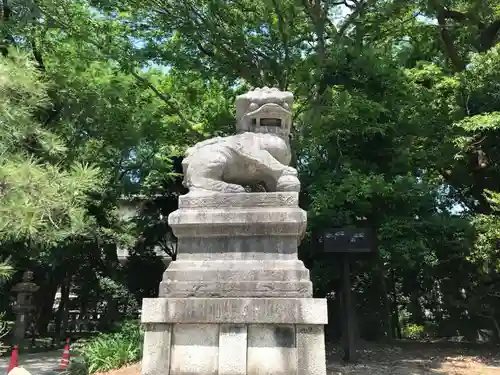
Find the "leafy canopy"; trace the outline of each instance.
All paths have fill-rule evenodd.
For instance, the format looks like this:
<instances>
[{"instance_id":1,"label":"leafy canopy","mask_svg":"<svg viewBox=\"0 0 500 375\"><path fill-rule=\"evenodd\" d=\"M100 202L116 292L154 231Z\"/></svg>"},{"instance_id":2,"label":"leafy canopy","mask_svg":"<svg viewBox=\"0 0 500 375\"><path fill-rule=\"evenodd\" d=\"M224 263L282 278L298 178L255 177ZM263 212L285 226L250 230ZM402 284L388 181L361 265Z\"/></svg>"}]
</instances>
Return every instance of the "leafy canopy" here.
<instances>
[{"instance_id":1,"label":"leafy canopy","mask_svg":"<svg viewBox=\"0 0 500 375\"><path fill-rule=\"evenodd\" d=\"M42 78L36 67L24 54L11 50L8 58L0 57L0 241L28 239L39 243L58 241L83 229L86 221L85 203L88 192L99 188L99 169L86 164L75 163L65 167L62 162L66 148L59 138L45 129L36 119L37 112L46 108L51 104L47 95L48 85Z\"/></svg>"}]
</instances>

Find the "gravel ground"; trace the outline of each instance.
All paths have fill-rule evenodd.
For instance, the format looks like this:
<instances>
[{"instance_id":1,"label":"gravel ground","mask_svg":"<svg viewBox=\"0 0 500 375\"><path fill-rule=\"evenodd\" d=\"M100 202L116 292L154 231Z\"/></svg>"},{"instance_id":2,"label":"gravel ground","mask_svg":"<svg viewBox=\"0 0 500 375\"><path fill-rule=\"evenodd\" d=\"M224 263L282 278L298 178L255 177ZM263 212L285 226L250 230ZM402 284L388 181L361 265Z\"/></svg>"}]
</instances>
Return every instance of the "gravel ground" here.
<instances>
[{"instance_id":1,"label":"gravel ground","mask_svg":"<svg viewBox=\"0 0 500 375\"><path fill-rule=\"evenodd\" d=\"M39 353L23 354L20 351L19 358L19 366L23 367L33 375L50 375L55 374L55 370L58 366L60 362L62 354L62 349L57 351L45 352ZM0 357L0 374L7 374L10 358L8 357Z\"/></svg>"},{"instance_id":2,"label":"gravel ground","mask_svg":"<svg viewBox=\"0 0 500 375\"><path fill-rule=\"evenodd\" d=\"M500 348L477 347L472 348L461 345L457 345L429 343L402 343L396 346L365 344L360 351L360 358L357 364L344 364L341 360L341 352L337 347L329 350L328 370L331 375L345 374L358 375L364 374L397 375L425 375L438 374L461 375L500 375Z\"/></svg>"},{"instance_id":3,"label":"gravel ground","mask_svg":"<svg viewBox=\"0 0 500 375\"><path fill-rule=\"evenodd\" d=\"M500 375L500 348L468 348L464 346L456 346L428 343L405 343L397 346L366 344L360 349L360 358L357 364L344 364L341 360L341 351L334 347L328 349L328 362L327 367L329 375L341 375L345 374L356 375L435 375L439 374L458 375ZM117 370L111 371L101 375L140 375L140 363Z\"/></svg>"}]
</instances>

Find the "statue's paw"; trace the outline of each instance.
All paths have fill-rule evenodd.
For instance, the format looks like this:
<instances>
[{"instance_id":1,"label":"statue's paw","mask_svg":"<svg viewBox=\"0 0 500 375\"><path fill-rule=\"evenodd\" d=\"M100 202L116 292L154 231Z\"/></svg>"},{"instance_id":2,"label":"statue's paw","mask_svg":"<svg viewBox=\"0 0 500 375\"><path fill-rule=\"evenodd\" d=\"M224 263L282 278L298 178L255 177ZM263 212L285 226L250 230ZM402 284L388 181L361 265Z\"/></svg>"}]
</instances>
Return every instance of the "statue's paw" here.
<instances>
[{"instance_id":1,"label":"statue's paw","mask_svg":"<svg viewBox=\"0 0 500 375\"><path fill-rule=\"evenodd\" d=\"M300 192L300 183L299 179L295 176L291 175L283 175L278 179L276 187L276 191L289 192Z\"/></svg>"},{"instance_id":2,"label":"statue's paw","mask_svg":"<svg viewBox=\"0 0 500 375\"><path fill-rule=\"evenodd\" d=\"M224 189L224 192L227 193L238 193L245 192L245 188L243 186L235 184L227 184Z\"/></svg>"},{"instance_id":3,"label":"statue's paw","mask_svg":"<svg viewBox=\"0 0 500 375\"><path fill-rule=\"evenodd\" d=\"M282 176L297 176L297 171L296 169L292 167L287 166L283 169L282 174Z\"/></svg>"}]
</instances>

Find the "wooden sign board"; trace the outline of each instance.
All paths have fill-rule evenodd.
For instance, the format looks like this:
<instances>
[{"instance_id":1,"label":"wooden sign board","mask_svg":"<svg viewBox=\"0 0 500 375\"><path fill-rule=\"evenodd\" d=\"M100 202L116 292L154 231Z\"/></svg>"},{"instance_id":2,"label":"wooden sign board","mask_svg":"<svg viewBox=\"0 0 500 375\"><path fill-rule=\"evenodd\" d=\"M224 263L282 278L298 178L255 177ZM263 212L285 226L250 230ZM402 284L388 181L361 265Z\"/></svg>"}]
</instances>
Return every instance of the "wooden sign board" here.
<instances>
[{"instance_id":1,"label":"wooden sign board","mask_svg":"<svg viewBox=\"0 0 500 375\"><path fill-rule=\"evenodd\" d=\"M375 240L375 236L374 231L370 228L366 228L347 227L343 228L334 228L326 232L323 238L324 252L329 253L367 253L376 251Z\"/></svg>"}]
</instances>

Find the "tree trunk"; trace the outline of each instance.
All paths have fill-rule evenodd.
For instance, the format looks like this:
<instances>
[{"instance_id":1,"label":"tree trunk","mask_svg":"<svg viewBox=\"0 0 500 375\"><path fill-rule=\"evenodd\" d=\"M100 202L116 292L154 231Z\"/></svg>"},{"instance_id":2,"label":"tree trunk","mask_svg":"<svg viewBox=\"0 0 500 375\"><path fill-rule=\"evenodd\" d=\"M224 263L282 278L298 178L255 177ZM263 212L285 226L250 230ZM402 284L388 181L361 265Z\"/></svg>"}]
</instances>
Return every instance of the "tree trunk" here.
<instances>
[{"instance_id":1,"label":"tree trunk","mask_svg":"<svg viewBox=\"0 0 500 375\"><path fill-rule=\"evenodd\" d=\"M64 339L66 337L64 337L68 331L69 315L69 304L71 287L71 283L68 282L67 286L65 289L66 294L64 296L62 293L62 300L64 297L65 301L62 312L62 324L61 335L60 337Z\"/></svg>"},{"instance_id":2,"label":"tree trunk","mask_svg":"<svg viewBox=\"0 0 500 375\"><path fill-rule=\"evenodd\" d=\"M8 0L2 0L0 8L0 24L7 24L10 20L11 9ZM4 33L0 33L0 52L4 57L8 57L8 50L11 40L11 36L7 34L7 30L4 30Z\"/></svg>"},{"instance_id":3,"label":"tree trunk","mask_svg":"<svg viewBox=\"0 0 500 375\"><path fill-rule=\"evenodd\" d=\"M108 328L112 327L113 324L118 321L119 317L118 304L116 300L112 297L106 299L106 309L104 321L106 322L106 327Z\"/></svg>"},{"instance_id":4,"label":"tree trunk","mask_svg":"<svg viewBox=\"0 0 500 375\"><path fill-rule=\"evenodd\" d=\"M61 285L61 297L59 305L56 313L55 332L53 340L54 344L62 339L65 332L63 332L64 326L66 311L67 304L69 300L69 281L65 278Z\"/></svg>"},{"instance_id":5,"label":"tree trunk","mask_svg":"<svg viewBox=\"0 0 500 375\"><path fill-rule=\"evenodd\" d=\"M46 336L48 333L48 325L53 316L53 307L57 290L58 283L54 274L56 273L49 273L49 276L44 281L40 287L36 297L36 306L40 306L37 312L36 321L36 327L37 331L40 336Z\"/></svg>"},{"instance_id":6,"label":"tree trunk","mask_svg":"<svg viewBox=\"0 0 500 375\"><path fill-rule=\"evenodd\" d=\"M393 338L393 331L391 322L392 316L390 304L388 295L387 286L384 270L384 266L381 258L379 253L377 251L376 256L375 266L373 270L375 278L379 280L380 284L380 295L384 316L382 322L386 335L386 337L390 342Z\"/></svg>"},{"instance_id":7,"label":"tree trunk","mask_svg":"<svg viewBox=\"0 0 500 375\"><path fill-rule=\"evenodd\" d=\"M392 298L392 319L393 337L397 337L398 339L402 339L402 328L400 324L399 315L399 307L397 299L396 280L395 272L393 268L391 268L391 282L392 292L391 290Z\"/></svg>"},{"instance_id":8,"label":"tree trunk","mask_svg":"<svg viewBox=\"0 0 500 375\"><path fill-rule=\"evenodd\" d=\"M496 317L492 316L491 317L492 324L495 329L495 338L496 342L500 342L500 326L498 322L495 318Z\"/></svg>"},{"instance_id":9,"label":"tree trunk","mask_svg":"<svg viewBox=\"0 0 500 375\"><path fill-rule=\"evenodd\" d=\"M424 325L425 321L425 317L419 300L420 296L420 292L418 282L417 285L411 290L410 298L409 311L410 311L412 319L414 323L420 325Z\"/></svg>"}]
</instances>

